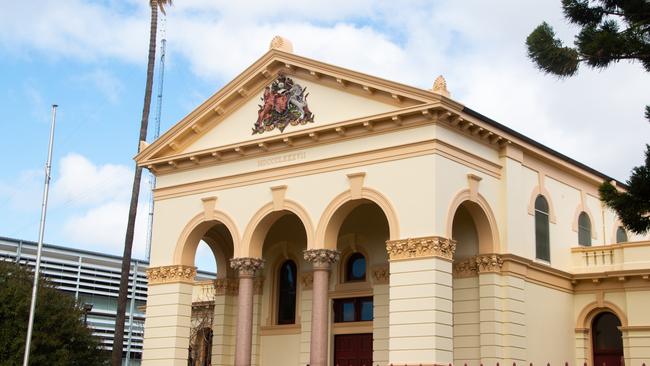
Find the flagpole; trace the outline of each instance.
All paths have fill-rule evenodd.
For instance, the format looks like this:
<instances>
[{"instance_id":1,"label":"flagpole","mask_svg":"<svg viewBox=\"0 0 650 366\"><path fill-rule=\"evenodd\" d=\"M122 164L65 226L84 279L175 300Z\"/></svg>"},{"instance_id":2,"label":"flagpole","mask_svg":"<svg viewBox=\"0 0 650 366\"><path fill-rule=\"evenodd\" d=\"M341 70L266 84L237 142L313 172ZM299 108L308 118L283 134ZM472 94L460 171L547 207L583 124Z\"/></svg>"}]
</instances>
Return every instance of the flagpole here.
<instances>
[{"instance_id":1,"label":"flagpole","mask_svg":"<svg viewBox=\"0 0 650 366\"><path fill-rule=\"evenodd\" d=\"M45 179L41 214L39 232L38 245L31 301L26 341L23 366L28 366L29 363L30 349L35 312L35 308L38 289L38 285L40 269L41 256L43 241L46 215L49 189L49 184L51 176L51 166L55 127L56 119L56 112L58 105L54 104L52 106L52 117L49 142L47 162L45 168Z\"/></svg>"}]
</instances>

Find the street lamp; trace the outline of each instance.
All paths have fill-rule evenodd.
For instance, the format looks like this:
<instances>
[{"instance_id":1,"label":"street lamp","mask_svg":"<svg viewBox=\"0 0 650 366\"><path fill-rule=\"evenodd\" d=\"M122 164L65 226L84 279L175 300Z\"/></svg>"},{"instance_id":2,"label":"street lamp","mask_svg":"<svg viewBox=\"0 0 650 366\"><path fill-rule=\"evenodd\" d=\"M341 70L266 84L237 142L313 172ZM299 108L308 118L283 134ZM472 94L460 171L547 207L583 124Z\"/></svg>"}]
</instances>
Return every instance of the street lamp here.
<instances>
[{"instance_id":1,"label":"street lamp","mask_svg":"<svg viewBox=\"0 0 650 366\"><path fill-rule=\"evenodd\" d=\"M93 308L93 304L91 303L84 303L82 309L83 307L84 319L84 326L87 326L87 317L90 312Z\"/></svg>"}]
</instances>

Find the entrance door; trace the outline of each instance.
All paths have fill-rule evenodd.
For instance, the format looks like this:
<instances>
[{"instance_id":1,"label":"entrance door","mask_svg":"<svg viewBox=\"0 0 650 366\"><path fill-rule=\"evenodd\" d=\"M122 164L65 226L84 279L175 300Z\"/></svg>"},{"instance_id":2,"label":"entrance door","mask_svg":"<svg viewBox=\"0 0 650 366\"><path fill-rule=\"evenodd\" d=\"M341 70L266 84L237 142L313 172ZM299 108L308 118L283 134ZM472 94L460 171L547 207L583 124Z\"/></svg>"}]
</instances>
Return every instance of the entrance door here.
<instances>
[{"instance_id":1,"label":"entrance door","mask_svg":"<svg viewBox=\"0 0 650 366\"><path fill-rule=\"evenodd\" d=\"M372 366L372 333L360 334L338 335L335 336L334 345L334 366Z\"/></svg>"},{"instance_id":2,"label":"entrance door","mask_svg":"<svg viewBox=\"0 0 650 366\"><path fill-rule=\"evenodd\" d=\"M618 318L613 313L607 312L596 315L592 323L592 341L594 366L623 366L623 352L622 335L619 329L621 324Z\"/></svg>"}]
</instances>

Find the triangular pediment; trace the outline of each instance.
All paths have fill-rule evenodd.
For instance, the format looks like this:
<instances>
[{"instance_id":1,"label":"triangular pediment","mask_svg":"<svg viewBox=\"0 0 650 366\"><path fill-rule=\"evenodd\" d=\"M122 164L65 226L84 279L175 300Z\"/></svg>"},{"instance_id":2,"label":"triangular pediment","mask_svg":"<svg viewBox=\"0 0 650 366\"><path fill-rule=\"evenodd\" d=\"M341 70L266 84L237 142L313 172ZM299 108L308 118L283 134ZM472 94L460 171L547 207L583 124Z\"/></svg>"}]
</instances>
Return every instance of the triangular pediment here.
<instances>
[{"instance_id":1,"label":"triangular pediment","mask_svg":"<svg viewBox=\"0 0 650 366\"><path fill-rule=\"evenodd\" d=\"M273 48L242 73L194 110L153 143L142 150L136 157L138 164L148 166L150 162L223 146L242 144L303 130L411 108L448 99L432 92L388 81L277 50ZM293 95L293 102L287 101Z\"/></svg>"}]
</instances>

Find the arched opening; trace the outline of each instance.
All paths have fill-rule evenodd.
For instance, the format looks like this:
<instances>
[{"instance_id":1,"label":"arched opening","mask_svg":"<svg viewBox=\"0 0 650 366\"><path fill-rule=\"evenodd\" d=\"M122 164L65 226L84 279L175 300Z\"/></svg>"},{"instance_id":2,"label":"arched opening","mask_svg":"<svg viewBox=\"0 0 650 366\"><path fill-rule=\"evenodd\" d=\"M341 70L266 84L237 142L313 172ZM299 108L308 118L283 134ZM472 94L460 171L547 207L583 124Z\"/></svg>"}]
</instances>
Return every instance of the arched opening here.
<instances>
[{"instance_id":1,"label":"arched opening","mask_svg":"<svg viewBox=\"0 0 650 366\"><path fill-rule=\"evenodd\" d=\"M373 274L381 268L387 268L388 262L386 243L390 236L389 222L387 216L379 205L367 199L350 200L339 207L334 213L327 229L336 242L336 248L342 253L341 260L332 271L337 274L330 283L330 288L333 292L332 299L333 323L331 327L334 352L334 364L346 365L350 364L367 365L378 363L388 363L388 349L373 349L373 338L376 344L383 344L382 339L387 339L388 321L388 279L380 279Z\"/></svg>"},{"instance_id":2,"label":"arched opening","mask_svg":"<svg viewBox=\"0 0 650 366\"><path fill-rule=\"evenodd\" d=\"M267 326L276 325L291 325L299 323L298 315L300 307L299 284L300 273L305 270L301 267L302 252L307 248L307 236L304 224L297 215L289 211L275 211L273 217L274 221L269 226L262 244L262 257L267 261L264 270L264 277L270 280L264 284L265 293L267 294L264 309Z\"/></svg>"},{"instance_id":3,"label":"arched opening","mask_svg":"<svg viewBox=\"0 0 650 366\"><path fill-rule=\"evenodd\" d=\"M479 280L474 259L476 255L492 253L494 249L492 232L487 216L483 210L477 203L470 201L464 201L459 205L454 214L452 224L452 237L456 242L456 248L453 258L453 264L452 295L454 364L475 364L480 362L480 311Z\"/></svg>"},{"instance_id":4,"label":"arched opening","mask_svg":"<svg viewBox=\"0 0 650 366\"><path fill-rule=\"evenodd\" d=\"M177 258L183 265L193 265L197 267L197 274L195 278L191 306L188 357L188 364L194 366L202 366L217 363L231 362L233 355L232 350L226 346L232 342L235 326L228 321L233 315L233 310L237 300L236 295L236 277L229 265L229 260L233 257L236 235L230 229L235 227L228 221L228 226L220 220L205 220L197 216L198 223L190 227L186 235L182 237L177 250ZM213 342L213 334L217 340Z\"/></svg>"},{"instance_id":5,"label":"arched opening","mask_svg":"<svg viewBox=\"0 0 650 366\"><path fill-rule=\"evenodd\" d=\"M591 246L591 220L586 212L581 212L578 218L578 241L579 245L584 246Z\"/></svg>"},{"instance_id":6,"label":"arched opening","mask_svg":"<svg viewBox=\"0 0 650 366\"><path fill-rule=\"evenodd\" d=\"M620 330L621 322L619 318L611 312L607 311L597 314L593 319L591 325L593 360L595 366L603 365L612 366L622 366L624 363L624 357L622 335Z\"/></svg>"},{"instance_id":7,"label":"arched opening","mask_svg":"<svg viewBox=\"0 0 650 366\"><path fill-rule=\"evenodd\" d=\"M616 231L616 243L623 243L628 241L628 238L626 230L621 226L619 226Z\"/></svg>"},{"instance_id":8,"label":"arched opening","mask_svg":"<svg viewBox=\"0 0 650 366\"><path fill-rule=\"evenodd\" d=\"M549 215L549 206L547 201L542 195L538 195L535 201L535 258L550 262L550 238Z\"/></svg>"}]
</instances>

